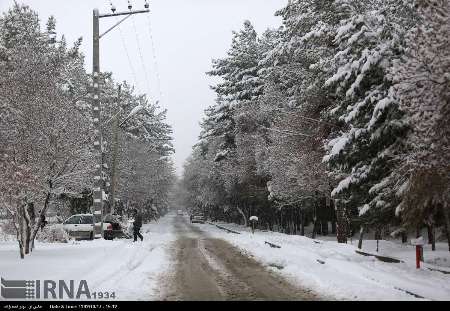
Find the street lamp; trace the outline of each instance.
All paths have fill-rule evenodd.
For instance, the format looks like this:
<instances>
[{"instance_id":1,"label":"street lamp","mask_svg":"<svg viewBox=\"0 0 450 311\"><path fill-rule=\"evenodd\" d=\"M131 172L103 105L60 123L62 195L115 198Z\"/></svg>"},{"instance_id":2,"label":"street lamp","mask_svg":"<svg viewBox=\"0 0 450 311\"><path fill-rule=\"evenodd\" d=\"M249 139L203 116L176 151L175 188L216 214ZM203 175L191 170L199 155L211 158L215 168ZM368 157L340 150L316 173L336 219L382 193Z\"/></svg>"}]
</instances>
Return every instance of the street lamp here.
<instances>
[{"instance_id":1,"label":"street lamp","mask_svg":"<svg viewBox=\"0 0 450 311\"><path fill-rule=\"evenodd\" d=\"M103 237L103 202L106 198L104 191L105 185L104 186L105 180L103 169L107 167L103 162L103 147L101 115L100 94L100 70L99 47L100 39L132 15L142 13L147 13L150 11L147 7L143 10L131 11L131 6L129 12L116 12L116 7L111 7L112 14L100 14L98 9L93 9L93 96L92 110L94 127L94 144L95 156L97 164L95 167L96 171L94 178L93 199L93 224L95 237ZM114 17L119 16L126 16L111 27L102 34L100 34L99 27L99 21L101 18ZM100 220L100 228L96 225L98 217Z\"/></svg>"}]
</instances>

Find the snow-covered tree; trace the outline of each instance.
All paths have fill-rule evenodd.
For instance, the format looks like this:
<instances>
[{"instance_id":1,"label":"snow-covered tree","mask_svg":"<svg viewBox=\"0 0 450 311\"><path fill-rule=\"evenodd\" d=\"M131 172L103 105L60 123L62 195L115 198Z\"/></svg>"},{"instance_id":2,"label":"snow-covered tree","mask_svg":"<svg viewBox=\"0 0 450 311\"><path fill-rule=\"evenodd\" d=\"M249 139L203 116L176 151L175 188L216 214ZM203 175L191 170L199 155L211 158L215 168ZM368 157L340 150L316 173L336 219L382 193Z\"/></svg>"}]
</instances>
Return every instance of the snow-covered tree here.
<instances>
[{"instance_id":1,"label":"snow-covered tree","mask_svg":"<svg viewBox=\"0 0 450 311\"><path fill-rule=\"evenodd\" d=\"M201 134L201 139L206 139L212 135L221 140L221 144L217 152L215 160L218 161L226 157L227 153L236 147L235 142L235 135L236 133L234 115L236 108L244 104L248 101L255 100L262 92L262 84L258 76L260 53L257 34L252 25L249 21L245 21L243 29L238 32L233 32L232 45L225 58L219 59L213 61L213 69L207 75L220 77L223 80L211 88L217 93L216 104L206 111L206 119L204 122L204 128Z\"/></svg>"},{"instance_id":2,"label":"snow-covered tree","mask_svg":"<svg viewBox=\"0 0 450 311\"><path fill-rule=\"evenodd\" d=\"M391 173L396 164L395 153L401 146L405 131L405 126L397 103L390 95L392 81L387 75L394 61L402 53L404 33L414 21L410 6L400 1L383 1L339 1L340 9L346 16L341 20L334 40L338 47L334 59L338 65L334 74L327 79L326 85L335 86L336 102L328 111L332 121L341 125L341 130L335 130L327 144L328 153L324 158L331 168L332 175L338 183L331 193L339 201L339 206L346 206L344 211L348 217L363 217L363 224L370 225L384 222L392 218L395 200L392 184ZM353 214L351 210L357 210L360 214Z\"/></svg>"},{"instance_id":3,"label":"snow-covered tree","mask_svg":"<svg viewBox=\"0 0 450 311\"><path fill-rule=\"evenodd\" d=\"M1 165L4 170L0 175L0 207L7 210L15 226L22 257L31 251L42 221L49 207L62 195L84 193L88 196L92 186L95 163L92 140L93 127L90 92L92 81L84 68L84 57L79 51L81 39L77 40L72 47L68 47L64 38L56 35L56 21L53 17L49 18L45 30L41 29L37 14L26 6L16 4L0 18L0 150ZM112 79L110 73L102 73L102 108L105 161L108 165L112 157L112 145L115 122L110 122L117 115L121 122L124 143L119 153L120 185L124 184L124 188L119 187L120 198L124 200L132 198L138 206L147 208L156 205L162 210L167 208L167 196L174 177L173 164L168 158L173 152L171 127L166 123L166 111L161 111L156 103L149 103L145 95L135 95L132 87L124 83L122 89L122 100L118 101L118 86Z\"/></svg>"},{"instance_id":4,"label":"snow-covered tree","mask_svg":"<svg viewBox=\"0 0 450 311\"><path fill-rule=\"evenodd\" d=\"M114 205L120 200L124 206L135 207L148 211L156 205L160 207L167 207L167 196L174 177L173 164L167 159L174 151L172 143L172 129L166 122L166 111L159 108L156 103L150 103L145 95L135 94L134 88L125 82L118 84L113 80L111 73L104 73L104 78L102 102L104 107L103 112L104 125L103 130L103 137L107 143L105 147L105 161L108 165L108 174L111 178L111 188L106 190L112 193L114 185ZM111 209L107 208L107 213Z\"/></svg>"},{"instance_id":5,"label":"snow-covered tree","mask_svg":"<svg viewBox=\"0 0 450 311\"><path fill-rule=\"evenodd\" d=\"M332 103L332 95L324 84L327 75L333 68L332 56L335 48L332 40L340 13L333 2L313 1L290 1L286 7L276 13L283 18L283 26L279 32L277 43L265 56L264 63L267 76L264 96L262 105L264 112L271 120L267 130L269 135L267 168L270 172L269 190L271 194L270 198L281 207L292 206L303 213L310 206L307 202L315 202L316 196L329 197L328 178L323 164L319 160L325 155L320 143L328 132L330 125L321 119L322 111Z\"/></svg>"},{"instance_id":6,"label":"snow-covered tree","mask_svg":"<svg viewBox=\"0 0 450 311\"><path fill-rule=\"evenodd\" d=\"M434 215L442 211L444 218L444 222L448 236L450 251L450 101L450 2L445 0L418 0L415 5L418 9L419 23L408 32L406 39L407 48L403 57L395 65L392 71L392 76L394 83L393 98L398 101L409 129L406 141L406 147L398 154L399 162L394 175L397 179L396 188L401 201L397 209L397 213L402 215L405 223L414 227L426 223L433 226L435 221Z\"/></svg>"},{"instance_id":7,"label":"snow-covered tree","mask_svg":"<svg viewBox=\"0 0 450 311\"><path fill-rule=\"evenodd\" d=\"M85 115L76 107L79 100L87 100L86 88L88 80L83 67L83 58L78 51L79 41L69 50L63 37L57 41L53 35L54 19L50 18L46 31L41 31L37 15L26 6L16 4L0 18L0 43L2 50L0 82L2 86L0 92L1 101L9 115L1 118L2 148L17 168L22 168L35 178L34 190L17 186L12 189L20 189L22 201L16 203L13 209L8 209L16 223L16 229L26 223L26 229L19 232L19 241L22 256L29 252L40 226L41 216L45 214L51 199L56 195L63 192L76 192L89 185L92 174L93 165L89 139L90 124Z\"/></svg>"},{"instance_id":8,"label":"snow-covered tree","mask_svg":"<svg viewBox=\"0 0 450 311\"><path fill-rule=\"evenodd\" d=\"M306 217L315 223L319 216L337 226L338 242L345 242L357 226L378 230L385 225L403 226L421 224L433 225L443 212L448 225L448 56L448 2L436 0L411 1L351 0L328 1L314 0L292 0L275 14L282 18L282 26L258 36L247 22L241 32L235 32L232 46L226 58L214 61L212 75L223 78L213 89L217 92L216 103L206 110L199 142L195 147L191 158L186 164L182 184L190 207L202 209L229 221L246 221L252 211L260 216L260 223L278 223L285 229L297 226L299 218ZM397 205L399 217L394 217Z\"/></svg>"}]
</instances>

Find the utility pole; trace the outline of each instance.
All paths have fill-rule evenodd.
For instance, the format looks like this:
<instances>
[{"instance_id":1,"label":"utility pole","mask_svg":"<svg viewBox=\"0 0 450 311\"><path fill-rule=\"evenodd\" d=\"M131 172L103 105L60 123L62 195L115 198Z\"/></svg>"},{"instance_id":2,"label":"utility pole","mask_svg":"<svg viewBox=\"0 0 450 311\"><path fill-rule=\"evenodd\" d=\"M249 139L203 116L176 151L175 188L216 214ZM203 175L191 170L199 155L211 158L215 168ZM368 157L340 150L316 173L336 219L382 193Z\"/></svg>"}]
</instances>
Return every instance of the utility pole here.
<instances>
[{"instance_id":1,"label":"utility pole","mask_svg":"<svg viewBox=\"0 0 450 311\"><path fill-rule=\"evenodd\" d=\"M100 80L99 51L99 12L96 8L93 13L93 103L92 107L93 111L94 133L94 146L96 162L96 169L94 179L93 200L93 204L94 212L93 210L94 233L95 237L100 237L99 235L103 236L103 222L102 224L103 216L103 184L104 180L103 173L103 146L101 130L100 98L100 91L99 84ZM101 224L100 228L96 225L99 221Z\"/></svg>"},{"instance_id":2,"label":"utility pole","mask_svg":"<svg viewBox=\"0 0 450 311\"><path fill-rule=\"evenodd\" d=\"M117 185L117 168L119 140L119 114L116 114L114 121L114 131L113 136L114 134L113 156L112 163L112 175L111 194L111 198L110 203L111 209L110 213L114 215L115 205L115 196ZM118 102L119 108L120 110L120 101L121 89L121 85L119 85L118 98Z\"/></svg>"},{"instance_id":3,"label":"utility pole","mask_svg":"<svg viewBox=\"0 0 450 311\"><path fill-rule=\"evenodd\" d=\"M94 127L94 145L96 164L96 170L94 178L93 199L93 215L94 237L98 238L103 236L103 202L106 198L104 190L106 185L105 182L105 174L102 169L107 167L103 160L103 145L102 132L101 113L100 90L100 61L99 57L100 39L132 15L142 13L147 13L151 10L148 9L149 5L145 1L145 10L131 11L132 7L130 2L128 6L129 12L121 12L115 13L116 9L113 5L111 8L113 14L100 14L98 9L93 9L93 93L93 101L92 108ZM121 20L119 21L102 34L100 34L99 21L101 18L114 17L118 16L126 16ZM100 226L95 225L100 222Z\"/></svg>"}]
</instances>

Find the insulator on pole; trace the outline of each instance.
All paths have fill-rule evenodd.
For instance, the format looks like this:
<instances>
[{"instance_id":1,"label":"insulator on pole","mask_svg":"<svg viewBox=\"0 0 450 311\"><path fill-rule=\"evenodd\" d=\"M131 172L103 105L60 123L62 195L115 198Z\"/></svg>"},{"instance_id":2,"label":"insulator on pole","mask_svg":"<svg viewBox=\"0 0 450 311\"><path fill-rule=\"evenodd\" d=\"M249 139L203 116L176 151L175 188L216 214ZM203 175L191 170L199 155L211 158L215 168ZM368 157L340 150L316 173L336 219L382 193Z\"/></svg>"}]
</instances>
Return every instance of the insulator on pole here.
<instances>
[{"instance_id":1,"label":"insulator on pole","mask_svg":"<svg viewBox=\"0 0 450 311\"><path fill-rule=\"evenodd\" d=\"M116 10L116 8L112 2L111 0L109 1L112 13L114 14Z\"/></svg>"},{"instance_id":2,"label":"insulator on pole","mask_svg":"<svg viewBox=\"0 0 450 311\"><path fill-rule=\"evenodd\" d=\"M132 5L129 0L128 1L128 9L131 10L132 9Z\"/></svg>"},{"instance_id":3,"label":"insulator on pole","mask_svg":"<svg viewBox=\"0 0 450 311\"><path fill-rule=\"evenodd\" d=\"M149 8L149 4L146 0L144 5L145 9L148 9Z\"/></svg>"}]
</instances>

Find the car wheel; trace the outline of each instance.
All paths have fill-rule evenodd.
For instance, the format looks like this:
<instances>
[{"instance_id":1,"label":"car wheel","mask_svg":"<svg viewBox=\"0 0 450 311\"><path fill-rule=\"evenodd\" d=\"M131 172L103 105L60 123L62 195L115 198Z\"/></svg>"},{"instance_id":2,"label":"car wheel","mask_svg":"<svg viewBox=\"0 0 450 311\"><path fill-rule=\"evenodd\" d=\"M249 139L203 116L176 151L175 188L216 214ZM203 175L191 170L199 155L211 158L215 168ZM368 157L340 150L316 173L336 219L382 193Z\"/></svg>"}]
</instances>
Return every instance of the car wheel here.
<instances>
[{"instance_id":1,"label":"car wheel","mask_svg":"<svg viewBox=\"0 0 450 311\"><path fill-rule=\"evenodd\" d=\"M91 232L89 238L89 240L93 240L94 238L93 232Z\"/></svg>"}]
</instances>

